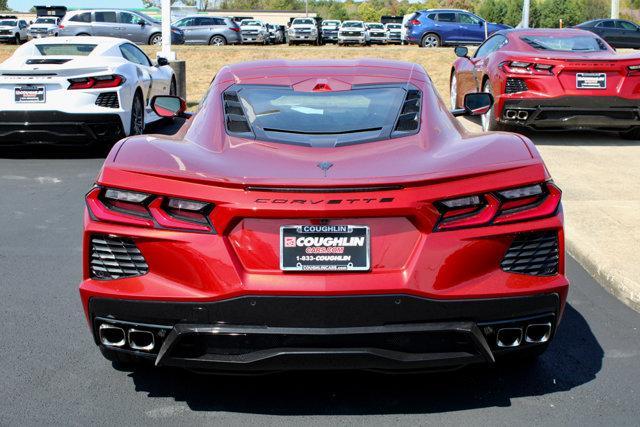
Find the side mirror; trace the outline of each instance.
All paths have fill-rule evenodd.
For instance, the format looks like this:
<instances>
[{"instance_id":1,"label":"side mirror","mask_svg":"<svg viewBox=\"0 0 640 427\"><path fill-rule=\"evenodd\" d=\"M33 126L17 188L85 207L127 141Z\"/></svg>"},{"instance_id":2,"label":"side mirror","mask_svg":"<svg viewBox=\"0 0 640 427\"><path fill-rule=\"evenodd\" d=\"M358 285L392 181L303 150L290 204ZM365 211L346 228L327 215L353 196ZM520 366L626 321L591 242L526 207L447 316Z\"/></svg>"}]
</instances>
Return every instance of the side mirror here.
<instances>
[{"instance_id":1,"label":"side mirror","mask_svg":"<svg viewBox=\"0 0 640 427\"><path fill-rule=\"evenodd\" d=\"M483 21L479 21L478 24L480 26L484 26L485 22Z\"/></svg>"},{"instance_id":2,"label":"side mirror","mask_svg":"<svg viewBox=\"0 0 640 427\"><path fill-rule=\"evenodd\" d=\"M169 65L169 62L167 58L163 57L158 57L157 60L157 66L159 67Z\"/></svg>"},{"instance_id":3,"label":"side mirror","mask_svg":"<svg viewBox=\"0 0 640 427\"><path fill-rule=\"evenodd\" d=\"M151 106L154 112L159 116L165 118L174 118L183 116L186 110L186 102L182 98L175 96L158 95L152 98L151 102Z\"/></svg>"},{"instance_id":4,"label":"side mirror","mask_svg":"<svg viewBox=\"0 0 640 427\"><path fill-rule=\"evenodd\" d=\"M142 20L140 22L139 20L139 24L141 27L145 27L146 25L146 21Z\"/></svg>"},{"instance_id":5,"label":"side mirror","mask_svg":"<svg viewBox=\"0 0 640 427\"><path fill-rule=\"evenodd\" d=\"M469 93L465 95L463 104L465 108L461 109L456 109L451 111L454 117L465 116L478 116L486 114L491 108L493 106L494 100L493 96L487 92L479 92L477 93Z\"/></svg>"},{"instance_id":6,"label":"side mirror","mask_svg":"<svg viewBox=\"0 0 640 427\"><path fill-rule=\"evenodd\" d=\"M456 56L464 58L468 58L468 48L465 46L456 46L454 49Z\"/></svg>"}]
</instances>

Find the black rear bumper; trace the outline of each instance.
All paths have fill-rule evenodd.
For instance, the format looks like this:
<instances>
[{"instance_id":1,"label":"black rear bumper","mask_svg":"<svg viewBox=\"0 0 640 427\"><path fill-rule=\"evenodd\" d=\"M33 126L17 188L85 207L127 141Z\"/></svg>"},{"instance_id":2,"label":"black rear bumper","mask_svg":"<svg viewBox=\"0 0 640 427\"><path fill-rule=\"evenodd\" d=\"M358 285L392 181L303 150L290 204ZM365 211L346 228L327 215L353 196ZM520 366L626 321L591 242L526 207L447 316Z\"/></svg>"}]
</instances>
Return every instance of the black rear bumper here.
<instances>
[{"instance_id":1,"label":"black rear bumper","mask_svg":"<svg viewBox=\"0 0 640 427\"><path fill-rule=\"evenodd\" d=\"M82 145L88 145L99 141L110 142L117 141L125 136L121 119L118 114L71 114L58 111L0 111L0 146L7 146L29 144Z\"/></svg>"},{"instance_id":2,"label":"black rear bumper","mask_svg":"<svg viewBox=\"0 0 640 427\"><path fill-rule=\"evenodd\" d=\"M560 98L542 99L510 99L505 101L500 120L505 124L523 126L538 130L587 129L618 130L626 130L636 126L640 126L640 100L630 100L616 97L588 96L581 97L573 96ZM517 113L526 112L526 118L508 118L508 110L512 110Z\"/></svg>"},{"instance_id":3,"label":"black rear bumper","mask_svg":"<svg viewBox=\"0 0 640 427\"><path fill-rule=\"evenodd\" d=\"M199 370L247 372L257 372L302 369L366 369L383 371L449 369L476 363L493 362L500 353L522 350L540 344L524 343L516 348L497 348L495 333L501 327L525 327L530 323L550 322L553 326L552 337L556 327L560 302L556 293L533 296L476 300L435 300L403 295L331 297L278 297L272 296L242 297L216 302L198 303L153 302L92 298L89 305L96 344L107 350L131 354L152 360L158 365L176 366ZM155 345L150 351L134 351L125 344L118 348L102 345L98 335L98 327L103 324L114 325L126 331L132 328L151 331L155 337Z\"/></svg>"}]
</instances>

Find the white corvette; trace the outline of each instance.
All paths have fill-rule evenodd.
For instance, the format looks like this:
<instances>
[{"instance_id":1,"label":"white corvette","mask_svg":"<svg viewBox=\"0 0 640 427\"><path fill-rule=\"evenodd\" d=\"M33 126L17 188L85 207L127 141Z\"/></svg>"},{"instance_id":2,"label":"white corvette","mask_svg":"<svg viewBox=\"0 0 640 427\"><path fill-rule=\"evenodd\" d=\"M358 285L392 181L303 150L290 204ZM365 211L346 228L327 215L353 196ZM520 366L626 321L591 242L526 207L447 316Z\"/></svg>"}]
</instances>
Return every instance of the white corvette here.
<instances>
[{"instance_id":1,"label":"white corvette","mask_svg":"<svg viewBox=\"0 0 640 427\"><path fill-rule=\"evenodd\" d=\"M0 64L0 146L27 143L51 143L65 145L91 144L97 142L113 142L125 136L143 133L146 124L160 119L149 107L150 100L157 95L176 94L176 81L173 71L162 58L154 65L144 52L127 40L101 37L58 37L33 40L18 48L10 58Z\"/></svg>"}]
</instances>

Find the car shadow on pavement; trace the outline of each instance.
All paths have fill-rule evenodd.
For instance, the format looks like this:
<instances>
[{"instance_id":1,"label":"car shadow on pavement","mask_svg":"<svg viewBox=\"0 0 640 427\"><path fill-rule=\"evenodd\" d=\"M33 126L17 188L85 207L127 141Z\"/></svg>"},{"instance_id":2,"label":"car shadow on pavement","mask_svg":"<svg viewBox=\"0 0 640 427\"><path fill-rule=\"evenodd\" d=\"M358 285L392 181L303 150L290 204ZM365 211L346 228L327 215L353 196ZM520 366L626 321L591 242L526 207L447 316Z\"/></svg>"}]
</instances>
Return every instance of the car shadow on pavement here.
<instances>
[{"instance_id":1,"label":"car shadow on pavement","mask_svg":"<svg viewBox=\"0 0 640 427\"><path fill-rule=\"evenodd\" d=\"M622 139L617 132L591 131L593 132L579 131L547 132L540 132L525 130L526 131L518 130L518 132L530 138L536 145L569 146L605 146L640 146L640 141Z\"/></svg>"},{"instance_id":2,"label":"car shadow on pavement","mask_svg":"<svg viewBox=\"0 0 640 427\"><path fill-rule=\"evenodd\" d=\"M84 146L57 146L54 144L33 144L18 146L4 147L0 146L0 158L17 159L104 159L111 149L114 144L113 142L105 142ZM145 134L158 134L170 136L176 134L185 122L185 118L178 118L171 120L160 120L147 126L145 130Z\"/></svg>"},{"instance_id":3,"label":"car shadow on pavement","mask_svg":"<svg viewBox=\"0 0 640 427\"><path fill-rule=\"evenodd\" d=\"M513 398L536 396L565 391L594 380L601 368L604 352L582 315L571 306L567 304L563 320L554 341L546 353L536 362L505 365L494 367L479 366L452 372L392 375L363 372L302 372L255 376L231 376L198 374L176 369L140 369L129 374L137 391L147 393L149 397L169 397L185 403L194 411L221 411L275 415L344 415L434 413L496 406L509 407Z\"/></svg>"}]
</instances>

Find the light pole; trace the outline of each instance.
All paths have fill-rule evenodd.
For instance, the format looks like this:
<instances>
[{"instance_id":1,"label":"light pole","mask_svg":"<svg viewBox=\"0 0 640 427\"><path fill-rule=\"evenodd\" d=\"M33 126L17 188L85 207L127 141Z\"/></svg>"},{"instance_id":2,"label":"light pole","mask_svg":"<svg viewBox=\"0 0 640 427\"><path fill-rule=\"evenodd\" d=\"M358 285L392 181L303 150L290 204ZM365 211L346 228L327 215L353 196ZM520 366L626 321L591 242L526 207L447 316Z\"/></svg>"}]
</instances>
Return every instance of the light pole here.
<instances>
[{"instance_id":1,"label":"light pole","mask_svg":"<svg viewBox=\"0 0 640 427\"><path fill-rule=\"evenodd\" d=\"M612 0L611 3L611 18L614 19L619 19L619 0Z\"/></svg>"},{"instance_id":2,"label":"light pole","mask_svg":"<svg viewBox=\"0 0 640 427\"><path fill-rule=\"evenodd\" d=\"M165 58L171 61L176 60L175 52L172 52L171 47L171 0L161 0L162 33L162 50L160 55Z\"/></svg>"},{"instance_id":3,"label":"light pole","mask_svg":"<svg viewBox=\"0 0 640 427\"><path fill-rule=\"evenodd\" d=\"M530 0L524 0L522 14L522 20L521 24L522 28L529 28L530 12Z\"/></svg>"}]
</instances>

